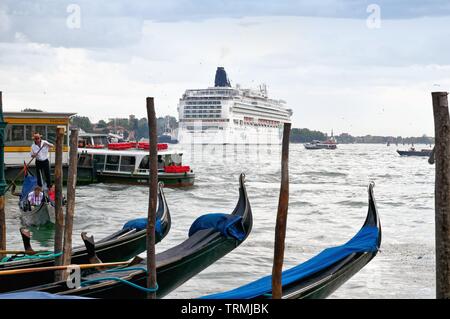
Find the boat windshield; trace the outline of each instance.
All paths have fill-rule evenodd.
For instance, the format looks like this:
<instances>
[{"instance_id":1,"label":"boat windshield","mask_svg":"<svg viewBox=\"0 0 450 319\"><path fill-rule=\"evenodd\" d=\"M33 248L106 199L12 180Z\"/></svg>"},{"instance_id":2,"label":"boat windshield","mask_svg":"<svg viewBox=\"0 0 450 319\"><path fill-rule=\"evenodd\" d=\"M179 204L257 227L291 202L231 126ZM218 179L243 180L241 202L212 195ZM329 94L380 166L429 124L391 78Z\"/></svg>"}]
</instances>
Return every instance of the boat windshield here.
<instances>
[{"instance_id":1,"label":"boat windshield","mask_svg":"<svg viewBox=\"0 0 450 319\"><path fill-rule=\"evenodd\" d=\"M182 154L180 153L175 153L177 154L158 155L158 159L161 157L162 162L164 167L165 166L170 166L174 165L177 166L181 166L182 164ZM139 165L139 169L149 169L149 156L147 155L142 158L142 159ZM158 168L162 168L159 165L158 166Z\"/></svg>"},{"instance_id":2,"label":"boat windshield","mask_svg":"<svg viewBox=\"0 0 450 319\"><path fill-rule=\"evenodd\" d=\"M94 145L107 145L108 143L106 136L94 136L93 139Z\"/></svg>"}]
</instances>

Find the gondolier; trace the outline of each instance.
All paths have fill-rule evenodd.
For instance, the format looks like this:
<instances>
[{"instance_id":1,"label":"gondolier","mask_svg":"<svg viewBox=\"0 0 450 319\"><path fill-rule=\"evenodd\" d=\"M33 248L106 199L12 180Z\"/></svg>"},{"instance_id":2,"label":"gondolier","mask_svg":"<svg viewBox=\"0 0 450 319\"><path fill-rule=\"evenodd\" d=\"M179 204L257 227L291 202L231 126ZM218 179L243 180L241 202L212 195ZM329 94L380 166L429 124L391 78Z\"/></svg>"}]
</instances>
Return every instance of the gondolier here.
<instances>
[{"instance_id":1,"label":"gondolier","mask_svg":"<svg viewBox=\"0 0 450 319\"><path fill-rule=\"evenodd\" d=\"M47 186L51 185L50 166L48 158L49 148L55 146L44 139L43 141L39 133L35 133L33 137L34 141L31 147L31 157L36 159L36 163L37 181L38 185L42 187L43 185L42 181L42 177L44 178Z\"/></svg>"}]
</instances>

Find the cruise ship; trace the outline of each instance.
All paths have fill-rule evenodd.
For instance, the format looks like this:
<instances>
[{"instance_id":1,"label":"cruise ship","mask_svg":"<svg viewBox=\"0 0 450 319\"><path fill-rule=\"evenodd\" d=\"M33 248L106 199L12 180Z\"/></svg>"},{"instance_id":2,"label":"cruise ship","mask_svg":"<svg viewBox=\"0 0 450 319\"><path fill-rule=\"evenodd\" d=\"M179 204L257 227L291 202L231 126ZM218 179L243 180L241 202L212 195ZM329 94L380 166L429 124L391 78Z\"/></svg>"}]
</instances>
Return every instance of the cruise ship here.
<instances>
[{"instance_id":1,"label":"cruise ship","mask_svg":"<svg viewBox=\"0 0 450 319\"><path fill-rule=\"evenodd\" d=\"M179 143L190 144L281 144L283 129L283 124L291 122L292 110L287 107L285 101L272 99L268 97L266 85L262 85L257 89L243 89L238 85L232 87L224 68L218 66L215 77L215 86L204 89L190 89L186 90L179 102L178 108L179 116L179 126L178 137Z\"/></svg>"}]
</instances>

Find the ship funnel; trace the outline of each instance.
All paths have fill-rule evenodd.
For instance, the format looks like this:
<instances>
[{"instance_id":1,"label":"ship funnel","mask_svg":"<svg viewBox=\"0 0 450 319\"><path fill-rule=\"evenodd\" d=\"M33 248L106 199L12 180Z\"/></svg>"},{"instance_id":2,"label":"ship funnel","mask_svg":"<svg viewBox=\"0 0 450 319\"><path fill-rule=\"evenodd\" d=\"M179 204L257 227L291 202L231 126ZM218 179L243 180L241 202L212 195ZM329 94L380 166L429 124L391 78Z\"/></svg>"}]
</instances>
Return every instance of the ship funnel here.
<instances>
[{"instance_id":1,"label":"ship funnel","mask_svg":"<svg viewBox=\"0 0 450 319\"><path fill-rule=\"evenodd\" d=\"M216 71L215 78L215 87L231 87L231 85L226 73L224 67L218 67Z\"/></svg>"}]
</instances>

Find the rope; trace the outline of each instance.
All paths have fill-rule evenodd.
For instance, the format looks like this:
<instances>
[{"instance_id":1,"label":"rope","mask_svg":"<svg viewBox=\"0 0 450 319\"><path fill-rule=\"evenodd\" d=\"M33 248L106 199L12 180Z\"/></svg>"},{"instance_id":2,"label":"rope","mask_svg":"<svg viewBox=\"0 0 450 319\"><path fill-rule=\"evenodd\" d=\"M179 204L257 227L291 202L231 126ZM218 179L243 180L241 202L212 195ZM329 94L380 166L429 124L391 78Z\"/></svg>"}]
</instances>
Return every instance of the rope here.
<instances>
[{"instance_id":1,"label":"rope","mask_svg":"<svg viewBox=\"0 0 450 319\"><path fill-rule=\"evenodd\" d=\"M58 257L62 255L62 252L56 253L56 254L52 252L42 252L32 255L24 255L19 257L16 255L17 256L8 257L4 257L0 262L1 263L3 263L13 261L17 261L31 259L39 259L54 258Z\"/></svg>"},{"instance_id":2,"label":"rope","mask_svg":"<svg viewBox=\"0 0 450 319\"><path fill-rule=\"evenodd\" d=\"M140 286L129 281L116 277L102 277L104 278L99 278L85 281L81 283L81 287L88 285L92 283L96 283L104 281L117 281L123 283L132 287L139 290L146 292L154 292L158 291L159 287L157 283L156 282L156 287L152 288L148 288ZM142 267L127 267L129 268L112 269L104 271L105 273L120 272L124 272L128 271L139 270L144 271L147 275L147 269L146 269Z\"/></svg>"},{"instance_id":3,"label":"rope","mask_svg":"<svg viewBox=\"0 0 450 319\"><path fill-rule=\"evenodd\" d=\"M85 281L81 284L82 287L92 283L97 283L103 281L117 281L123 283L132 287L139 290L146 292L156 292L159 288L158 284L156 282L156 287L154 288L149 288L143 287L126 280L116 277L104 277L102 278L101 278Z\"/></svg>"},{"instance_id":4,"label":"rope","mask_svg":"<svg viewBox=\"0 0 450 319\"><path fill-rule=\"evenodd\" d=\"M136 270L141 270L147 273L147 269L146 269L142 267L131 267L127 268L113 269L110 269L103 272L109 273L114 272L122 272Z\"/></svg>"}]
</instances>

